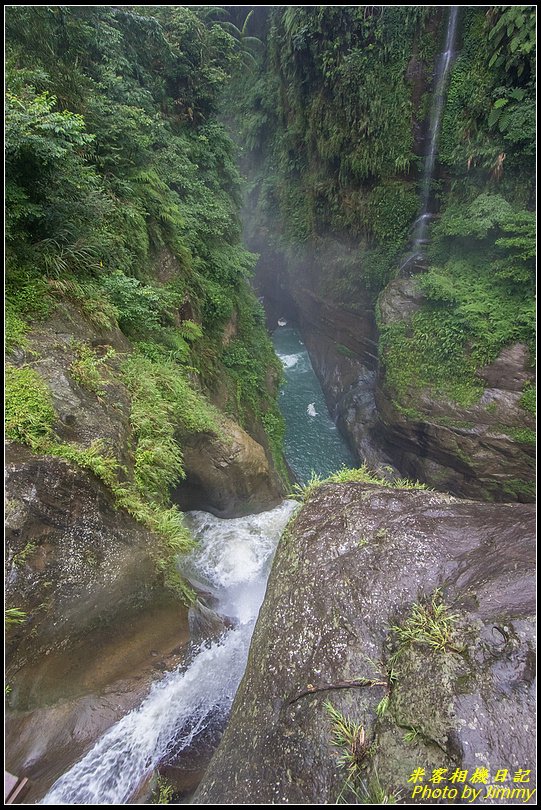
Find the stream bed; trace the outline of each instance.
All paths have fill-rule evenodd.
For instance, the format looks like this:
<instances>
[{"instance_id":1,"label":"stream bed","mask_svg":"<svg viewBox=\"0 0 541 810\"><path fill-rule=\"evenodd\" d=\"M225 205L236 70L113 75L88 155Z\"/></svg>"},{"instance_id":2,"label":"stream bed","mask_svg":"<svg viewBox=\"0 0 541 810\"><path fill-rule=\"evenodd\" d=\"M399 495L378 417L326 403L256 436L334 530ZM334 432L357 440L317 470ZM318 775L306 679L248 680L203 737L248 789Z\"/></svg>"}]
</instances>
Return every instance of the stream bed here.
<instances>
[{"instance_id":1,"label":"stream bed","mask_svg":"<svg viewBox=\"0 0 541 810\"><path fill-rule=\"evenodd\" d=\"M231 625L216 640L199 644L191 652L190 663L178 667L153 684L148 695L139 707L123 717L104 734L89 752L56 782L41 803L46 804L127 804L154 768L167 757L180 755L209 725L218 723L227 716L244 671L253 629L265 591L266 583L277 542L297 503L288 499L271 511L236 519L224 520L203 512L188 513L188 520L200 546L182 565L193 575L211 597L218 613L227 617Z\"/></svg>"},{"instance_id":2,"label":"stream bed","mask_svg":"<svg viewBox=\"0 0 541 810\"><path fill-rule=\"evenodd\" d=\"M205 734L224 726L245 668L252 633L263 598L275 548L288 520L297 506L295 501L285 500L272 510L240 518L222 519L205 512L187 512L187 521L199 544L195 552L180 561L181 568L203 593L217 615L226 618L226 628L212 641L192 642L188 660L154 682L142 703L115 723L80 760L58 779L41 802L45 804L124 804L130 802L156 767L169 761L182 762L182 755ZM324 478L344 465L354 466L354 459L328 413L323 394L306 349L297 331L290 327L280 327L273 336L275 349L282 363L286 382L281 393L280 404L287 426L285 449L288 462L299 481L306 482L314 472Z\"/></svg>"}]
</instances>

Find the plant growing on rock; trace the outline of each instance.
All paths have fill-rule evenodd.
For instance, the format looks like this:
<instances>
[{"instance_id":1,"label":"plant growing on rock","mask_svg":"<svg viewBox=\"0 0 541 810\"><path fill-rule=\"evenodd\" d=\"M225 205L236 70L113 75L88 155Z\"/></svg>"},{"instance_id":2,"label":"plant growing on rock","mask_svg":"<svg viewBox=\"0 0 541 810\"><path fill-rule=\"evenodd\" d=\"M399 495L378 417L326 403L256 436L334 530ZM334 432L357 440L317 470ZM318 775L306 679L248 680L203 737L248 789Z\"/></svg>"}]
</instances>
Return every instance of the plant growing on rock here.
<instances>
[{"instance_id":1,"label":"plant growing on rock","mask_svg":"<svg viewBox=\"0 0 541 810\"><path fill-rule=\"evenodd\" d=\"M174 790L173 786L163 777L160 775L157 779L156 790L152 802L154 804L171 804L173 796Z\"/></svg>"},{"instance_id":2,"label":"plant growing on rock","mask_svg":"<svg viewBox=\"0 0 541 810\"><path fill-rule=\"evenodd\" d=\"M25 622L27 617L27 613L19 608L5 608L5 626L11 626L16 624L20 624Z\"/></svg>"},{"instance_id":3,"label":"plant growing on rock","mask_svg":"<svg viewBox=\"0 0 541 810\"><path fill-rule=\"evenodd\" d=\"M459 619L459 615L450 613L448 607L443 601L443 596L440 588L436 588L429 601L424 604L420 602L414 603L408 616L402 625L391 625L391 629L395 634L398 641L398 648L391 658L391 663L394 664L406 648L414 644L422 644L428 646L437 653L454 652L462 652L463 646L459 639L456 625Z\"/></svg>"},{"instance_id":4,"label":"plant growing on rock","mask_svg":"<svg viewBox=\"0 0 541 810\"><path fill-rule=\"evenodd\" d=\"M363 464L358 468L351 469L344 466L339 470L328 477L323 479L314 471L306 484L295 484L289 497L305 503L322 485L337 483L365 483L401 489L415 489L424 490L428 488L420 482L402 478L396 479L392 482L377 476L374 472L370 471L367 465Z\"/></svg>"},{"instance_id":5,"label":"plant growing on rock","mask_svg":"<svg viewBox=\"0 0 541 810\"><path fill-rule=\"evenodd\" d=\"M53 425L56 417L48 387L38 372L28 366L18 368L12 365L7 365L5 372L5 420L6 437L11 440L25 444L35 450L52 437Z\"/></svg>"},{"instance_id":6,"label":"plant growing on rock","mask_svg":"<svg viewBox=\"0 0 541 810\"><path fill-rule=\"evenodd\" d=\"M73 377L80 385L96 395L99 399L103 395L105 383L102 378L102 369L107 360L113 358L116 353L111 347L101 358L96 351L86 344L80 342L75 344L75 353L76 357L70 367L70 372Z\"/></svg>"},{"instance_id":7,"label":"plant growing on rock","mask_svg":"<svg viewBox=\"0 0 541 810\"><path fill-rule=\"evenodd\" d=\"M354 721L339 711L327 700L323 705L332 723L331 742L339 751L338 767L346 771L346 778L335 803L382 804L395 804L398 797L395 793L389 794L384 790L375 771L369 778L363 778L365 769L376 748L375 742L369 742L364 726Z\"/></svg>"},{"instance_id":8,"label":"plant growing on rock","mask_svg":"<svg viewBox=\"0 0 541 810\"><path fill-rule=\"evenodd\" d=\"M338 766L346 771L346 780L340 796L352 785L354 785L359 776L366 759L371 754L371 746L367 739L366 733L363 724L355 722L340 712L327 700L324 704L325 710L332 722L331 743L339 750Z\"/></svg>"}]
</instances>

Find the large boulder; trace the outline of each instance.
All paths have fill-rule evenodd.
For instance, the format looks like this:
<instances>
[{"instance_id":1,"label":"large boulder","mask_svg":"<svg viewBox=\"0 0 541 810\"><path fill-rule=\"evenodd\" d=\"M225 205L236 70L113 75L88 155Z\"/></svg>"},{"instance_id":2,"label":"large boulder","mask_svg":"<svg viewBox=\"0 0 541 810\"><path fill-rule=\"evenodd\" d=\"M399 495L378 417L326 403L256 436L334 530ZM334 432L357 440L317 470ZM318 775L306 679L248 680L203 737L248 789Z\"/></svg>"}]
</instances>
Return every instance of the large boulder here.
<instances>
[{"instance_id":1,"label":"large boulder","mask_svg":"<svg viewBox=\"0 0 541 810\"><path fill-rule=\"evenodd\" d=\"M223 416L221 423L222 435L206 433L189 434L182 437L183 460L187 478L172 493L172 500L184 510L202 509L213 513L220 517L237 517L269 509L277 505L283 496L283 488L266 455L264 448L233 420Z\"/></svg>"},{"instance_id":2,"label":"large boulder","mask_svg":"<svg viewBox=\"0 0 541 810\"><path fill-rule=\"evenodd\" d=\"M333 724L325 700L364 730L365 740L353 786L363 798L396 794L410 802L415 782L407 782L415 768L424 768L426 785L434 769L444 768L448 777L458 768L473 774L476 768L488 768L490 786L500 768L510 771L505 787L517 787L512 778L517 769L533 769L534 756L534 510L530 505L473 503L426 491L400 490L353 483L319 487L280 542L253 639L247 669L238 692L226 732L195 797L194 803L332 804L341 798L356 804L356 796L347 788L337 755L349 752L333 747ZM438 648L414 633L409 644L395 627L411 630L414 605L422 606L446 639ZM534 788L534 777L520 788ZM474 785L484 796L488 786Z\"/></svg>"},{"instance_id":3,"label":"large boulder","mask_svg":"<svg viewBox=\"0 0 541 810\"><path fill-rule=\"evenodd\" d=\"M57 649L68 649L82 639L88 641L90 633L102 630L112 623L120 627L123 621L160 603L174 603L174 598L164 588L162 575L157 571L156 560L158 550L156 537L124 511L117 508L108 489L93 475L59 458L34 455L26 448L10 443L7 453L6 486L6 606L19 608L27 614L25 622L12 628L8 635L8 676L14 678L12 700L19 705L27 699L22 697L31 686L23 676L26 666Z\"/></svg>"}]
</instances>

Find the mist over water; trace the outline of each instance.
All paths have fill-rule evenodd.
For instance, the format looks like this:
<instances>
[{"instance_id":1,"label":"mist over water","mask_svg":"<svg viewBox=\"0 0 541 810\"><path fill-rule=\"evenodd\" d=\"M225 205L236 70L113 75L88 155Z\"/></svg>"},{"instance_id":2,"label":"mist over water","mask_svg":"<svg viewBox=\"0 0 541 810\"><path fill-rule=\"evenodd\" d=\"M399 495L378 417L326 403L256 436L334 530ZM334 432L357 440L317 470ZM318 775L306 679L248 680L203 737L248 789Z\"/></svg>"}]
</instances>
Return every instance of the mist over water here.
<instances>
[{"instance_id":1,"label":"mist over water","mask_svg":"<svg viewBox=\"0 0 541 810\"><path fill-rule=\"evenodd\" d=\"M286 382L279 399L279 404L286 423L285 454L291 468L301 482L308 481L313 471L325 478L344 465L351 467L358 466L345 440L334 423L328 411L322 389L312 366L309 355L296 329L288 327L277 327L272 337L275 350L282 363Z\"/></svg>"}]
</instances>

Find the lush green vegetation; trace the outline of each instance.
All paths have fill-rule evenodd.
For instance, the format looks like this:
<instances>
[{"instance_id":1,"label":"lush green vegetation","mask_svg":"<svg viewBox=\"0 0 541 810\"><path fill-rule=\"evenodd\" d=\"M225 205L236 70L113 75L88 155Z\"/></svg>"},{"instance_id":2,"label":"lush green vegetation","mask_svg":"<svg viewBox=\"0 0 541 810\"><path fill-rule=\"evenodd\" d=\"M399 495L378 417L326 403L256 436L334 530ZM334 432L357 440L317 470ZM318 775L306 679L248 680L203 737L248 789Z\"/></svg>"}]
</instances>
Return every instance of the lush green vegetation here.
<instances>
[{"instance_id":1,"label":"lush green vegetation","mask_svg":"<svg viewBox=\"0 0 541 810\"><path fill-rule=\"evenodd\" d=\"M286 477L282 456L283 423L272 393L282 374L265 332L261 310L246 284L256 258L241 246L239 216L240 186L233 143L215 115L220 104L244 148L244 164L252 167L252 223L275 231L274 246L287 253L295 273L309 246L323 249L331 232L352 247L314 270L314 286L323 297L360 308L377 295L396 271L418 209L419 158L415 153L414 130L428 115L431 88L429 78L440 46L433 32L442 29L442 9L421 7L275 7L264 17L233 9L229 24L215 7L10 7L7 12L6 193L6 305L8 349L28 346L30 328L51 315L59 300L73 301L98 328L120 327L136 351L117 372L130 388L134 437L132 513L140 512L142 492L153 509L167 509L167 490L183 476L182 449L173 429L219 431L219 420L204 395L226 390L226 409L257 437L264 431L277 468ZM475 371L513 341L524 341L533 351L534 227L533 200L535 12L527 6L462 9L458 53L451 74L440 139L439 217L432 227L428 271L418 278L426 301L410 321L381 326L381 353L390 393L405 413L417 415L420 388L469 406L483 390ZM50 398L33 368L8 369L8 435L33 447L55 443ZM87 344L75 345L70 375L98 398L104 395L113 364ZM116 463L101 446L77 450L57 442L58 448L114 486ZM534 412L535 389L526 387L520 402L526 413ZM531 443L531 432L516 428L516 441ZM266 50L258 37L268 33Z\"/></svg>"},{"instance_id":2,"label":"lush green vegetation","mask_svg":"<svg viewBox=\"0 0 541 810\"><path fill-rule=\"evenodd\" d=\"M441 131L439 157L447 177L439 192L441 212L430 233L429 270L418 279L427 302L409 324L384 327L382 334L382 350L390 388L403 406L415 401L415 389L424 388L467 406L482 394L482 382L474 375L478 367L493 361L504 347L518 341L527 344L534 359L535 215L533 211L535 120L534 56L535 12L533 8L494 7L487 12L472 8L462 11L462 44L452 71ZM531 394L523 401L532 403Z\"/></svg>"},{"instance_id":3,"label":"lush green vegetation","mask_svg":"<svg viewBox=\"0 0 541 810\"><path fill-rule=\"evenodd\" d=\"M251 47L249 38L209 8L165 7L11 7L7 12L6 199L6 278L7 348L23 347L33 362L29 332L52 314L60 301L71 302L101 331L119 327L135 349L123 362L80 341L71 345L70 375L78 384L106 403L107 382L124 381L131 396L131 424L134 437L132 469L125 470L100 441L88 447L60 442L53 432L55 414L47 387L33 366L7 367L7 435L39 451L63 457L93 472L112 490L117 503L159 535L169 550L186 550L190 540L179 513L169 505L169 488L184 476L180 434L202 431L220 434L220 417L207 398L216 386L229 388L228 410L251 431L268 437L268 446L280 468L283 427L274 397L279 372L256 300L247 283L256 258L242 246L239 216L240 184L233 143L216 116L218 97L232 72L247 61Z\"/></svg>"},{"instance_id":4,"label":"lush green vegetation","mask_svg":"<svg viewBox=\"0 0 541 810\"><path fill-rule=\"evenodd\" d=\"M135 353L123 363L122 376L132 396L131 414L130 418L136 441L134 473L136 486L141 495L158 504L167 503L170 488L185 476L182 461L182 452L176 437L179 432L190 433L204 432L219 434L219 414L202 395L193 389L174 362L165 360L156 361Z\"/></svg>"},{"instance_id":5,"label":"lush green vegetation","mask_svg":"<svg viewBox=\"0 0 541 810\"><path fill-rule=\"evenodd\" d=\"M324 7L276 7L271 11L267 53L258 75L238 77L230 93L240 97L240 109L233 124L252 164L258 166L253 179L254 225L271 221L278 235L277 245L288 254L293 265L300 247L318 240L330 231L357 239L358 248L348 265L331 263L324 272L325 294L351 305L358 299L375 296L390 277L399 256L404 249L419 206L414 173L418 165L411 122L417 111L407 70L413 53L418 49L425 69L429 69L435 53L421 42L429 12L423 8Z\"/></svg>"},{"instance_id":6,"label":"lush green vegetation","mask_svg":"<svg viewBox=\"0 0 541 810\"><path fill-rule=\"evenodd\" d=\"M208 385L222 368L223 332L242 298L244 331L236 340L248 352L256 340L264 350L260 366L271 356L260 318L249 314L256 304L245 283L256 258L241 246L238 211L240 188L233 144L215 116L218 95L233 70L245 62L248 38L232 33L207 9L152 7L134 10L103 7L13 7L7 12L8 79L6 146L9 345L21 344L30 322L48 315L54 300L51 294L75 298L96 317L101 311L153 359L166 357L199 370ZM259 419L269 409L267 390L259 402L251 384L239 385L238 417L250 406Z\"/></svg>"},{"instance_id":7,"label":"lush green vegetation","mask_svg":"<svg viewBox=\"0 0 541 810\"><path fill-rule=\"evenodd\" d=\"M180 512L169 504L169 487L183 474L180 449L171 437L173 430L171 419L186 410L185 424L203 429L212 428L216 425L211 407L170 370L162 370L161 377L147 368L149 376L141 382L145 393L136 392L133 399L132 420L137 438L133 479L99 439L87 447L59 441L54 431L56 416L48 387L37 371L27 366L20 368L6 365L6 435L8 439L27 445L37 452L65 459L93 473L109 488L118 506L125 509L154 533L159 541L155 550L156 563L163 572L166 584L189 601L194 595L176 571L175 556L192 548L192 540ZM143 370L140 363L151 363L143 358L131 358L126 373L129 382L129 375ZM168 391L164 397L159 390L160 381Z\"/></svg>"},{"instance_id":8,"label":"lush green vegetation","mask_svg":"<svg viewBox=\"0 0 541 810\"><path fill-rule=\"evenodd\" d=\"M233 90L241 99L239 112L232 124L243 147L254 185L249 198L253 228L277 233L276 247L286 255L290 273L305 273L306 255L324 259L321 267L312 267L307 281L320 295L349 307L366 306L398 271L420 203L418 184L422 159L416 153L413 134L427 122L431 99L430 77L441 46L436 31L444 32L446 11L436 8L276 7L270 13L267 51L257 74L237 79ZM533 7L491 7L487 9L465 8L460 11L456 59L452 67L440 134L438 180L433 183L440 214L431 227L428 271L418 279L427 300L410 323L382 325L381 353L391 395L405 412L419 415L418 392L423 389L466 406L478 399L483 389L475 370L495 359L503 347L520 340L534 350L534 298L535 217L533 212L535 113L534 75L535 13ZM332 234L351 246L344 256L325 250Z\"/></svg>"},{"instance_id":9,"label":"lush green vegetation","mask_svg":"<svg viewBox=\"0 0 541 810\"><path fill-rule=\"evenodd\" d=\"M7 365L5 371L5 419L6 435L8 439L28 445L33 449L38 449L52 437L53 426L55 419L55 413L48 387L38 373L30 367L17 368L11 365Z\"/></svg>"},{"instance_id":10,"label":"lush green vegetation","mask_svg":"<svg viewBox=\"0 0 541 810\"><path fill-rule=\"evenodd\" d=\"M534 385L530 383L525 385L520 401L520 406L534 416L536 415L536 389Z\"/></svg>"}]
</instances>

